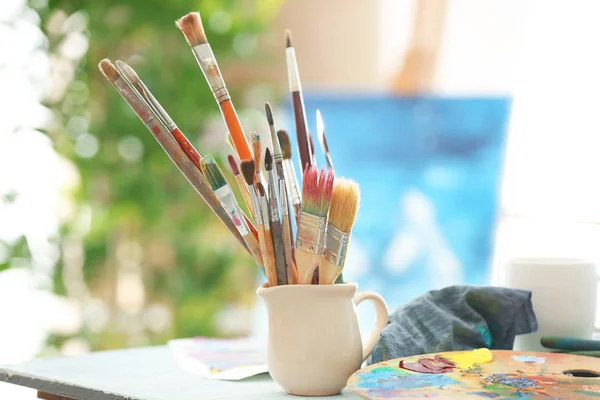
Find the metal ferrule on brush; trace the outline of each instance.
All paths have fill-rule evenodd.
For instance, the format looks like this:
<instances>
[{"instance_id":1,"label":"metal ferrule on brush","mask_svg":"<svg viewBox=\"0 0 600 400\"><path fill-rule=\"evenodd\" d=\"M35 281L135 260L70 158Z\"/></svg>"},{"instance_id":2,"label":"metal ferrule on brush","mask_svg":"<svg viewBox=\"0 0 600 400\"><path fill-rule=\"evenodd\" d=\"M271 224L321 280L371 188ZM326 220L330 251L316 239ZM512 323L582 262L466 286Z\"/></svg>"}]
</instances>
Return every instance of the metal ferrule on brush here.
<instances>
[{"instance_id":1,"label":"metal ferrule on brush","mask_svg":"<svg viewBox=\"0 0 600 400\"><path fill-rule=\"evenodd\" d=\"M249 229L246 223L241 211L238 206L234 196L230 189L225 185L214 191L221 204L231 217L234 224L242 236L249 234Z\"/></svg>"},{"instance_id":2,"label":"metal ferrule on brush","mask_svg":"<svg viewBox=\"0 0 600 400\"><path fill-rule=\"evenodd\" d=\"M301 84L299 76L299 71L294 47L286 47L286 58L287 62L288 76L289 88L290 92L301 92Z\"/></svg>"},{"instance_id":3,"label":"metal ferrule on brush","mask_svg":"<svg viewBox=\"0 0 600 400\"><path fill-rule=\"evenodd\" d=\"M260 205L260 201L253 186L251 185L247 185L249 191L252 204L252 209L254 212L253 214L256 225L263 225L264 221L263 218L262 209Z\"/></svg>"},{"instance_id":4,"label":"metal ferrule on brush","mask_svg":"<svg viewBox=\"0 0 600 400\"><path fill-rule=\"evenodd\" d=\"M347 233L343 232L331 225L327 225L327 234L325 240L325 249L323 254L328 261L339 267L343 267L347 253L349 241L351 233Z\"/></svg>"},{"instance_id":5,"label":"metal ferrule on brush","mask_svg":"<svg viewBox=\"0 0 600 400\"><path fill-rule=\"evenodd\" d=\"M323 244L325 239L326 223L326 219L303 212L301 212L299 218L297 231L296 244L297 249L316 255L321 255L323 251Z\"/></svg>"},{"instance_id":6,"label":"metal ferrule on brush","mask_svg":"<svg viewBox=\"0 0 600 400\"><path fill-rule=\"evenodd\" d=\"M280 221L279 212L279 206L277 200L277 195L275 185L276 179L275 172L272 168L272 170L267 172L268 174L269 186L268 184L269 202L270 221L275 222Z\"/></svg>"},{"instance_id":7,"label":"metal ferrule on brush","mask_svg":"<svg viewBox=\"0 0 600 400\"><path fill-rule=\"evenodd\" d=\"M193 53L208 83L212 90L216 100L219 104L230 99L230 97L223 78L221 74L215 57L208 42L192 47Z\"/></svg>"},{"instance_id":8,"label":"metal ferrule on brush","mask_svg":"<svg viewBox=\"0 0 600 400\"><path fill-rule=\"evenodd\" d=\"M152 111L150 107L137 92L137 91L130 87L126 80L122 77L120 77L114 81L113 84L117 90L138 116L142 122L153 134L157 134L164 128Z\"/></svg>"},{"instance_id":9,"label":"metal ferrule on brush","mask_svg":"<svg viewBox=\"0 0 600 400\"><path fill-rule=\"evenodd\" d=\"M288 187L290 199L293 204L301 204L301 196L300 191L298 186L297 177L295 173L295 169L291 161L292 160L284 160L284 168L289 179L286 179L286 183Z\"/></svg>"},{"instance_id":10,"label":"metal ferrule on brush","mask_svg":"<svg viewBox=\"0 0 600 400\"><path fill-rule=\"evenodd\" d=\"M278 181L279 185L279 189L280 201L282 213L282 219L284 219L288 214L289 216L288 205L288 200L287 193L286 184L285 180L281 179Z\"/></svg>"},{"instance_id":11,"label":"metal ferrule on brush","mask_svg":"<svg viewBox=\"0 0 600 400\"><path fill-rule=\"evenodd\" d=\"M138 84L134 85L141 97L143 97L146 102L169 131L170 132L177 128L176 124L174 122L168 114L148 89L143 82L140 81Z\"/></svg>"}]
</instances>

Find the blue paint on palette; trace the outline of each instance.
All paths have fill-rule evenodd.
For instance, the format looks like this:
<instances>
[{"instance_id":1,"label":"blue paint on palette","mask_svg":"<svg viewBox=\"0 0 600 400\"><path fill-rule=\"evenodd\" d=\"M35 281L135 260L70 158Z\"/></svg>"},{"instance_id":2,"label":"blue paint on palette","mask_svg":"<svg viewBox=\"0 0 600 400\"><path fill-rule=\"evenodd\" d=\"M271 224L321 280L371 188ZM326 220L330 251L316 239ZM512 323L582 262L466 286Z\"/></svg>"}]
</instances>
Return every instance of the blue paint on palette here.
<instances>
[{"instance_id":1,"label":"blue paint on palette","mask_svg":"<svg viewBox=\"0 0 600 400\"><path fill-rule=\"evenodd\" d=\"M345 279L359 282L361 289L374 290L381 294L393 309L429 290L461 283L488 284L493 229L497 213L506 124L510 102L508 98L459 98L325 95L307 92L305 98L309 130L316 132L315 114L317 107L322 112L327 138L335 168L336 174L358 180L361 191L361 208L354 229L344 275ZM299 169L291 105L288 103L288 131L294 147L294 163ZM325 165L315 134L318 165Z\"/></svg>"},{"instance_id":2,"label":"blue paint on palette","mask_svg":"<svg viewBox=\"0 0 600 400\"><path fill-rule=\"evenodd\" d=\"M368 373L358 373L359 382L358 387L371 390L384 391L393 389L398 390L431 387L441 388L448 385L456 385L460 383L443 374L411 374L395 369L387 368L373 369Z\"/></svg>"}]
</instances>

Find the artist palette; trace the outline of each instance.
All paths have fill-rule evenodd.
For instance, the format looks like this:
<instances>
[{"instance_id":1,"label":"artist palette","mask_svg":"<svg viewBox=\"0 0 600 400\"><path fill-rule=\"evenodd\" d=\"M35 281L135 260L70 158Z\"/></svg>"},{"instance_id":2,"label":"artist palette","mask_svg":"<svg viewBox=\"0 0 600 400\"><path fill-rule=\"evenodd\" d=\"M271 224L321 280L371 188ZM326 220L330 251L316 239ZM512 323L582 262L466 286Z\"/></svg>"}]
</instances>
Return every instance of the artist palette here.
<instances>
[{"instance_id":1,"label":"artist palette","mask_svg":"<svg viewBox=\"0 0 600 400\"><path fill-rule=\"evenodd\" d=\"M483 348L474 352L451 352L422 355L387 361L371 365L356 372L348 379L347 389L367 399L385 399L432 398L455 399L473 398L486 399L522 398L531 399L580 399L600 397L600 359L559 353L542 353L499 350L488 351ZM482 349L490 356L487 360L481 353Z\"/></svg>"}]
</instances>

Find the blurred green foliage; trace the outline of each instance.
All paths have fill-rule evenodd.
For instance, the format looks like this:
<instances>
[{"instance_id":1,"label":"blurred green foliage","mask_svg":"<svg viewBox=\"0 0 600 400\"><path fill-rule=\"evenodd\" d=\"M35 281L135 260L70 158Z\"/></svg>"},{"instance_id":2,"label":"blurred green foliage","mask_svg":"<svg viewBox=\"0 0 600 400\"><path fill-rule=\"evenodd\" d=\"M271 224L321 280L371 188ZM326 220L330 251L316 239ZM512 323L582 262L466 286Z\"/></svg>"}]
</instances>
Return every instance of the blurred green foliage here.
<instances>
[{"instance_id":1,"label":"blurred green foliage","mask_svg":"<svg viewBox=\"0 0 600 400\"><path fill-rule=\"evenodd\" d=\"M255 52L234 53L266 28L277 10L279 0L248 1L220 0L185 1L181 0L50 0L47 7L38 8L51 57L60 58L69 30L80 21L87 23L82 33L88 40L87 53L75 63L65 94L45 104L54 112L55 121L47 131L59 153L73 162L80 176L80 183L74 193L74 214L61 229L60 241L61 257L54 275L54 290L83 304L84 324L76 335L52 335L48 344L58 347L72 337L83 339L95 350L147 344L162 344L169 338L221 334L214 318L225 305L250 306L256 284L257 268L193 190L129 107L96 68L102 58L121 59L132 65L182 130L202 153L202 136L208 121L216 119L218 108L190 50L174 21L190 11L200 10L210 43L222 66L230 60L244 58L249 62L261 56ZM169 324L153 328L148 306L163 305L170 311ZM233 98L242 99L248 83L235 79L235 85L229 85ZM139 289L128 284L130 276L140 276L143 286L141 305ZM99 303L105 311L106 323L98 323L96 312ZM52 27L62 22L62 29ZM223 123L223 144L226 129Z\"/></svg>"}]
</instances>

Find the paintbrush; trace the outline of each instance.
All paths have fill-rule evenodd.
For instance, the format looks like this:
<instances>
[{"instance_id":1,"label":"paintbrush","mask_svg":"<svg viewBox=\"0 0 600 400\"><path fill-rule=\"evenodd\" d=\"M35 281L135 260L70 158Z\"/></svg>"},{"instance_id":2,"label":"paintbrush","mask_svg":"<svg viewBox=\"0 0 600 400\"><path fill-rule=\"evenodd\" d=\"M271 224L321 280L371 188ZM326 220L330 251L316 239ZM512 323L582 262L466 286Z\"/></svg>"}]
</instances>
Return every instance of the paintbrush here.
<instances>
[{"instance_id":1,"label":"paintbrush","mask_svg":"<svg viewBox=\"0 0 600 400\"><path fill-rule=\"evenodd\" d=\"M284 247L282 226L280 217L279 204L277 196L276 181L275 172L273 168L273 158L268 147L265 153L265 168L267 176L268 187L269 213L269 220L272 234L275 264L277 272L277 279L278 285L284 285L288 283L287 270Z\"/></svg>"},{"instance_id":2,"label":"paintbrush","mask_svg":"<svg viewBox=\"0 0 600 400\"><path fill-rule=\"evenodd\" d=\"M311 152L311 160L312 164L310 165L314 165L316 167L318 167L316 160L316 156L314 140L312 134L309 129L308 133Z\"/></svg>"},{"instance_id":3,"label":"paintbrush","mask_svg":"<svg viewBox=\"0 0 600 400\"><path fill-rule=\"evenodd\" d=\"M103 59L99 64L99 68L102 73L106 77L139 117L143 123L151 132L172 161L186 178L211 209L217 216L234 235L246 250L251 253L243 238L229 217L227 213L221 206L196 165L191 161L168 131L166 127L162 124L151 108L145 103L144 99L131 88L108 59Z\"/></svg>"},{"instance_id":4,"label":"paintbrush","mask_svg":"<svg viewBox=\"0 0 600 400\"><path fill-rule=\"evenodd\" d=\"M139 95L143 98L146 103L154 112L158 117L161 122L171 134L191 161L200 169L200 162L201 156L194 147L176 125L172 119L157 100L139 77L133 68L121 60L117 60L116 65L117 69Z\"/></svg>"},{"instance_id":5,"label":"paintbrush","mask_svg":"<svg viewBox=\"0 0 600 400\"><path fill-rule=\"evenodd\" d=\"M248 208L253 216L254 218L254 211L252 207L252 203L248 189L248 188L241 174L236 160L233 155L229 154L228 157L228 162L232 171L232 172Z\"/></svg>"},{"instance_id":6,"label":"paintbrush","mask_svg":"<svg viewBox=\"0 0 600 400\"><path fill-rule=\"evenodd\" d=\"M291 32L286 29L286 56L288 75L289 87L292 97L292 101L298 146L301 171L304 172L307 165L312 165L313 158L312 154L307 126L306 114L301 85L298 65L296 58L295 50L291 42Z\"/></svg>"},{"instance_id":7,"label":"paintbrush","mask_svg":"<svg viewBox=\"0 0 600 400\"><path fill-rule=\"evenodd\" d=\"M213 157L209 155L201 160L201 167L206 180L218 199L223 208L228 212L234 224L246 242L254 258L259 265L263 268L263 264L260 246L256 238L251 233L240 208L235 198L234 194L223 173L216 162Z\"/></svg>"},{"instance_id":8,"label":"paintbrush","mask_svg":"<svg viewBox=\"0 0 600 400\"><path fill-rule=\"evenodd\" d=\"M263 217L264 225L264 246L266 250L266 255L262 256L264 260L266 257L269 261L269 269L267 273L267 278L270 286L275 286L279 284L279 280L274 251L273 236L270 224L268 220L269 213L267 199L267 195L263 185L260 181L257 185L259 196L259 203ZM287 282L282 280L282 284L286 284Z\"/></svg>"},{"instance_id":9,"label":"paintbrush","mask_svg":"<svg viewBox=\"0 0 600 400\"><path fill-rule=\"evenodd\" d=\"M347 253L352 228L355 222L360 202L360 193L358 184L352 180L344 178L340 178L335 180L332 192L330 204L325 242L325 249L319 265L319 284L333 284L343 269Z\"/></svg>"},{"instance_id":10,"label":"paintbrush","mask_svg":"<svg viewBox=\"0 0 600 400\"><path fill-rule=\"evenodd\" d=\"M282 153L285 178L288 194L293 207L294 215L297 221L300 214L302 198L301 197L300 187L293 163L291 159L292 157L291 145L289 137L286 131L280 129L277 133L278 141L280 145Z\"/></svg>"},{"instance_id":11,"label":"paintbrush","mask_svg":"<svg viewBox=\"0 0 600 400\"><path fill-rule=\"evenodd\" d=\"M259 182L265 182L265 178L263 175L262 167L263 167L262 159L262 155L266 146L263 146L264 137L263 140L257 132L253 132L251 136L251 143L255 168L255 184Z\"/></svg>"},{"instance_id":12,"label":"paintbrush","mask_svg":"<svg viewBox=\"0 0 600 400\"><path fill-rule=\"evenodd\" d=\"M323 121L322 116L319 110L317 108L316 112L317 134L318 139L323 153L325 157L328 167L331 171L335 171L334 170L333 164L328 145L325 133L325 129Z\"/></svg>"},{"instance_id":13,"label":"paintbrush","mask_svg":"<svg viewBox=\"0 0 600 400\"><path fill-rule=\"evenodd\" d=\"M547 348L568 351L600 351L600 340L584 339L572 337L552 336L543 336L540 340L541 345Z\"/></svg>"},{"instance_id":14,"label":"paintbrush","mask_svg":"<svg viewBox=\"0 0 600 400\"><path fill-rule=\"evenodd\" d=\"M201 172L200 161L202 157L187 138L176 125L169 115L133 69L123 61L117 60L116 65L117 69L120 74L127 82L132 89L143 99L146 104L154 113L171 134L188 157ZM255 239L257 239L257 232L250 220L243 214L244 219Z\"/></svg>"},{"instance_id":15,"label":"paintbrush","mask_svg":"<svg viewBox=\"0 0 600 400\"><path fill-rule=\"evenodd\" d=\"M181 30L193 53L208 83L221 110L222 115L232 137L235 148L238 155L241 160L251 159L252 156L249 145L234 107L210 45L207 40L199 12L192 12L179 19L176 23L177 27Z\"/></svg>"},{"instance_id":16,"label":"paintbrush","mask_svg":"<svg viewBox=\"0 0 600 400\"><path fill-rule=\"evenodd\" d=\"M265 221L264 216L259 197L257 194L254 184L255 176L254 160L243 160L240 165L242 174L246 183L250 196L254 213L256 226L258 231L259 241L263 262L269 286L273 286L277 284L276 269L272 258L272 254L269 254L269 249L267 243L266 229L265 225L268 225L268 221Z\"/></svg>"},{"instance_id":17,"label":"paintbrush","mask_svg":"<svg viewBox=\"0 0 600 400\"><path fill-rule=\"evenodd\" d=\"M293 253L293 235L290 214L285 175L283 165L283 158L281 149L274 125L273 114L269 103L265 103L265 110L271 136L271 140L273 147L274 158L277 175L277 185L279 197L279 202L281 209L281 213L285 259L288 282L290 284L297 282L295 278L296 274Z\"/></svg>"},{"instance_id":18,"label":"paintbrush","mask_svg":"<svg viewBox=\"0 0 600 400\"><path fill-rule=\"evenodd\" d=\"M334 177L331 171L319 173L315 167L308 167L304 174L302 193L303 199L301 212L298 220L298 224L296 242L296 264L298 271L298 283L303 284L310 284L312 280L314 272L319 263L323 248L325 237L327 215L333 187Z\"/></svg>"}]
</instances>

